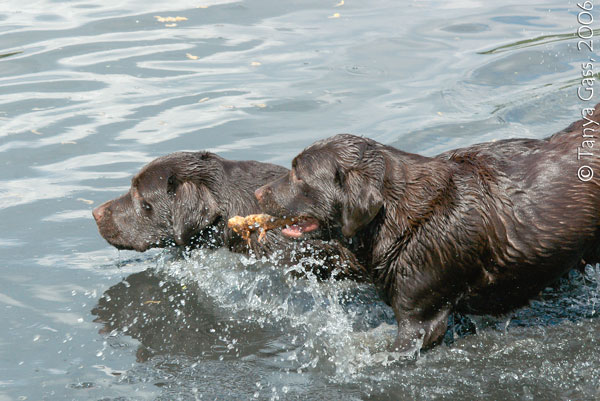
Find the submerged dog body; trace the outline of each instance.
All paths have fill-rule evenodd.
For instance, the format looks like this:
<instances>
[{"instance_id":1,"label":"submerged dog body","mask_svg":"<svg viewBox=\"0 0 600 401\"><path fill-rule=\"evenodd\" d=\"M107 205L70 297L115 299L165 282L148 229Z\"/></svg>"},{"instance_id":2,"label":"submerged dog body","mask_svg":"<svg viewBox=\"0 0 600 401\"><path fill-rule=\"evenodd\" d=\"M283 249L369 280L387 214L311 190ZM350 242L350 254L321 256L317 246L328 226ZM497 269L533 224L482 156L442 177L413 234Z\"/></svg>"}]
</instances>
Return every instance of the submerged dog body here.
<instances>
[{"instance_id":1,"label":"submerged dog body","mask_svg":"<svg viewBox=\"0 0 600 401\"><path fill-rule=\"evenodd\" d=\"M600 261L600 186L598 180L581 181L577 174L582 162L577 156L586 119L546 139L513 139L480 144L444 153L432 158L404 152L369 139L348 135L339 135L313 144L296 157L288 174L256 191L256 195L265 212L273 215L302 217L309 225L287 229L284 233L292 237L322 238L329 237L343 241L355 252L394 311L399 325L396 346L400 349L408 349L420 344L425 348L438 342L446 331L448 315L454 310L472 313L501 314L523 305L548 284L572 268ZM600 163L597 157L587 163L593 170L600 171ZM600 121L600 107L589 119Z\"/></svg>"},{"instance_id":2,"label":"submerged dog body","mask_svg":"<svg viewBox=\"0 0 600 401\"><path fill-rule=\"evenodd\" d=\"M252 250L257 257L270 256L279 251L282 255L278 261L287 265L300 263L305 270L310 270L323 279L333 274L340 278L357 278L364 274L364 269L356 261L355 256L338 242L315 240L303 247L281 235L281 230L268 231L266 241L258 242L255 234L247 241L227 226L228 219L237 215L256 214L261 210L253 193L257 188L287 173L288 169L272 164L253 161L231 161L209 152L177 152L156 159L145 166L133 177L130 189L126 194L98 206L93 212L100 234L112 245L119 249L127 249L142 252L150 248L165 247L173 245L212 248L224 246L235 252L246 253Z\"/></svg>"}]
</instances>

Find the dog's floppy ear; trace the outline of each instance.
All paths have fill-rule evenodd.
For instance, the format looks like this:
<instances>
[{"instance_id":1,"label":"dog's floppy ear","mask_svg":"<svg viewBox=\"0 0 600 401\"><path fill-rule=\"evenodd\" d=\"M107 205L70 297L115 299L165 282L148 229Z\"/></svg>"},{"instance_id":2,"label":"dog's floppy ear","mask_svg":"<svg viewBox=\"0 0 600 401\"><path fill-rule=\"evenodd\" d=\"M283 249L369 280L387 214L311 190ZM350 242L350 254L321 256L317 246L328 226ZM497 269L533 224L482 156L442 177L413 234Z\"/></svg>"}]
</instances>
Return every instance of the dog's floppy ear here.
<instances>
[{"instance_id":1,"label":"dog's floppy ear","mask_svg":"<svg viewBox=\"0 0 600 401\"><path fill-rule=\"evenodd\" d=\"M366 182L356 195L351 195L353 199L348 199L347 204L342 207L342 234L346 237L352 237L357 231L365 226L373 220L383 205L383 197L380 191L367 183Z\"/></svg>"},{"instance_id":2,"label":"dog's floppy ear","mask_svg":"<svg viewBox=\"0 0 600 401\"><path fill-rule=\"evenodd\" d=\"M219 213L218 204L208 188L202 185L198 185L190 181L186 181L178 185L174 188L172 193L174 197L173 204L173 224L174 238L177 245L188 245L192 237L216 219Z\"/></svg>"},{"instance_id":3,"label":"dog's floppy ear","mask_svg":"<svg viewBox=\"0 0 600 401\"><path fill-rule=\"evenodd\" d=\"M338 169L335 180L339 182L344 192L345 196L342 202L342 234L346 237L352 237L355 233L373 220L383 205L383 180L385 168L384 157L368 143L360 143L357 148L358 152L350 168L344 172Z\"/></svg>"}]
</instances>

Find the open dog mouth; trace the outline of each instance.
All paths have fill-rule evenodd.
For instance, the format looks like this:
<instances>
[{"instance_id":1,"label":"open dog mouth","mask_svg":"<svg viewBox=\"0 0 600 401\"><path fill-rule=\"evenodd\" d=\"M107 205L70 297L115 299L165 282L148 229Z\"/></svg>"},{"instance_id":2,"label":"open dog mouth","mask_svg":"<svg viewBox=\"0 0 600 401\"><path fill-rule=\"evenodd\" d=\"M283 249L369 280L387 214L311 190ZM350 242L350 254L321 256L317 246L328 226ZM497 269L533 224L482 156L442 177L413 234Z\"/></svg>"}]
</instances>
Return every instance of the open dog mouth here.
<instances>
[{"instance_id":1,"label":"open dog mouth","mask_svg":"<svg viewBox=\"0 0 600 401\"><path fill-rule=\"evenodd\" d=\"M260 233L258 239L260 243L266 236L266 231L281 227L283 235L294 238L298 238L304 234L315 230L319 228L319 223L317 219L308 216L288 217L278 217L265 214L252 214L244 217L240 216L235 216L229 219L227 224L244 239L250 243L251 233L257 231Z\"/></svg>"},{"instance_id":2,"label":"open dog mouth","mask_svg":"<svg viewBox=\"0 0 600 401\"><path fill-rule=\"evenodd\" d=\"M285 226L281 231L283 235L293 238L299 238L305 233L311 232L317 230L319 227L319 223L317 219L311 217L303 216L295 218L296 222L290 225Z\"/></svg>"}]
</instances>

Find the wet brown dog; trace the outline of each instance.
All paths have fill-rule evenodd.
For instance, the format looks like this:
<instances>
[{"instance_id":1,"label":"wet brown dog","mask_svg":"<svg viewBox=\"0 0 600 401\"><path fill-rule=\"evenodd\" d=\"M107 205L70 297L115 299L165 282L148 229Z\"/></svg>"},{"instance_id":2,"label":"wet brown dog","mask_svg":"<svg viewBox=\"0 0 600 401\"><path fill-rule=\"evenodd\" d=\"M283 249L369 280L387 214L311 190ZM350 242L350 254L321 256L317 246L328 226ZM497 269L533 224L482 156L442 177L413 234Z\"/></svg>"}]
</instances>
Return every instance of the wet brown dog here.
<instances>
[{"instance_id":1,"label":"wet brown dog","mask_svg":"<svg viewBox=\"0 0 600 401\"><path fill-rule=\"evenodd\" d=\"M119 249L128 249L142 252L150 248L165 247L173 245L212 248L224 246L235 252L247 253L251 250L258 256L270 256L278 250L285 256L278 261L286 265L301 263L304 269L312 271L323 279L333 274L340 278L355 277L364 273L353 254L341 246L339 242L314 240L305 246L285 238L278 229L268 233L267 240L261 243L254 238L249 243L227 227L227 220L233 216L260 213L260 208L254 194L257 188L288 172L285 167L253 161L231 161L209 152L179 152L158 158L142 168L140 172L133 177L130 190L118 198L104 203L92 211L101 235L112 245Z\"/></svg>"},{"instance_id":2,"label":"wet brown dog","mask_svg":"<svg viewBox=\"0 0 600 401\"><path fill-rule=\"evenodd\" d=\"M129 249L141 252L153 247L164 247L168 245L190 245L195 241L207 246L227 246L235 250L243 246L241 238L226 227L227 218L236 214L257 213L260 209L252 193L257 187L286 173L287 169L276 165L251 161L230 161L210 152L178 152L161 157L148 164L133 178L129 192L94 209L93 214L101 234L110 244L120 249Z\"/></svg>"},{"instance_id":3,"label":"wet brown dog","mask_svg":"<svg viewBox=\"0 0 600 401\"><path fill-rule=\"evenodd\" d=\"M369 139L350 135L339 135L313 144L296 157L288 174L257 190L256 195L265 212L273 215L300 217L301 223L282 230L287 236L297 238L334 238L342 241L355 252L394 311L399 325L396 347L402 350L431 346L440 341L446 329L448 315L453 311L488 314L502 314L525 304L548 284L572 268L600 261L600 177L585 182L578 178L578 171L584 163L599 173L600 163L598 157L578 161L578 148L582 147L583 134L594 136L600 120L600 106L592 114L547 139L512 139L480 144L444 153L432 158L404 152Z\"/></svg>"}]
</instances>

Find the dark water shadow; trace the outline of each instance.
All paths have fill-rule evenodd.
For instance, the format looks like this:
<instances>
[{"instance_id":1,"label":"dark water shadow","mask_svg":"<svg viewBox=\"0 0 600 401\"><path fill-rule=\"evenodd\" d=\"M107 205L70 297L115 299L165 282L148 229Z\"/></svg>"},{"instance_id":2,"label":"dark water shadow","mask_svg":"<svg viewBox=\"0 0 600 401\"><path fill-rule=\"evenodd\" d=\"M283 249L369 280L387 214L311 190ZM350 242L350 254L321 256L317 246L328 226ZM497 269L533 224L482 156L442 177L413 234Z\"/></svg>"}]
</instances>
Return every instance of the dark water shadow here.
<instances>
[{"instance_id":1,"label":"dark water shadow","mask_svg":"<svg viewBox=\"0 0 600 401\"><path fill-rule=\"evenodd\" d=\"M90 312L97 317L94 321L103 325L99 332L104 335L125 334L141 342L136 353L137 362L145 362L156 355L183 355L208 359L238 358L257 353L264 342L270 339L269 330L261 328L257 323L237 321L216 305L214 301L200 290L192 283L181 284L163 273L151 268L141 272L133 273L104 292L97 305ZM227 342L228 336L237 339L233 344Z\"/></svg>"},{"instance_id":2,"label":"dark water shadow","mask_svg":"<svg viewBox=\"0 0 600 401\"><path fill-rule=\"evenodd\" d=\"M595 266L587 265L583 271L574 269L540 292L539 296L531 300L528 305L502 317L464 315L456 313L449 317L448 328L443 341L447 345L452 345L457 339L474 334L478 331L492 328L504 331L508 331L522 327L543 327L554 326L567 322L580 322L585 320L594 319L600 316L600 295L598 291L598 284L600 277L600 265Z\"/></svg>"}]
</instances>

